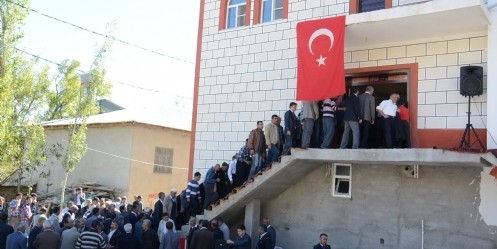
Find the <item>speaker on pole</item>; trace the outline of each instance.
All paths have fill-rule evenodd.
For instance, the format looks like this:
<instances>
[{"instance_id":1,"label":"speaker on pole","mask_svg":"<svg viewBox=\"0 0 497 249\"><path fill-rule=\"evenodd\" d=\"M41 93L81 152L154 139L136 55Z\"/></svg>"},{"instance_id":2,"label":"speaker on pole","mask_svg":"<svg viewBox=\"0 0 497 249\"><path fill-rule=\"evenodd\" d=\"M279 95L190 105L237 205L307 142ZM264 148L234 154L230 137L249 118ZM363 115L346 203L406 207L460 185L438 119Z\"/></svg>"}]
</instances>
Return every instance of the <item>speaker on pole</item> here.
<instances>
[{"instance_id":1,"label":"speaker on pole","mask_svg":"<svg viewBox=\"0 0 497 249\"><path fill-rule=\"evenodd\" d=\"M464 66L460 68L460 94L464 96L478 96L483 94L483 68L480 66Z\"/></svg>"},{"instance_id":2,"label":"speaker on pole","mask_svg":"<svg viewBox=\"0 0 497 249\"><path fill-rule=\"evenodd\" d=\"M471 123L471 98L476 95L480 95L483 94L483 68L480 66L464 66L460 68L460 94L464 96L468 96L468 113L467 111L468 121L466 127L460 142L459 149L472 150L472 146L477 142L479 143L481 150L485 150L485 147L479 137L475 129ZM476 138L476 141L471 141L471 131Z\"/></svg>"}]
</instances>

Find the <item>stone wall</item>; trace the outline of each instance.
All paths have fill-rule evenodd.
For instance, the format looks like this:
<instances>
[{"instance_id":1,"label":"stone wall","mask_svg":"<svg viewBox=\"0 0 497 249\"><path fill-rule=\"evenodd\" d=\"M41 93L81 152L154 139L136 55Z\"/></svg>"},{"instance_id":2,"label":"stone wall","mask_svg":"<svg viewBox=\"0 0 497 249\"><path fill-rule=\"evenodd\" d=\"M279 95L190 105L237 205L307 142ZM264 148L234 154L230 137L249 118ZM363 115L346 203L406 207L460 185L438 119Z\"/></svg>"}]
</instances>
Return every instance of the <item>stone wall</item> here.
<instances>
[{"instance_id":1,"label":"stone wall","mask_svg":"<svg viewBox=\"0 0 497 249\"><path fill-rule=\"evenodd\" d=\"M480 204L480 178L481 168L459 167L420 167L419 179L407 177L402 171L402 166L386 166L352 165L352 199L331 197L331 177L325 178L327 168L323 165L268 203L263 203L261 217L270 217L277 232L277 244L285 248L309 248L318 242L319 234L323 232L329 234L329 242L333 248L421 248L422 221L424 224L424 248L448 248L452 249L481 248L497 248L497 226L487 226L481 218L478 208ZM379 244L382 238L385 245Z\"/></svg>"}]
</instances>

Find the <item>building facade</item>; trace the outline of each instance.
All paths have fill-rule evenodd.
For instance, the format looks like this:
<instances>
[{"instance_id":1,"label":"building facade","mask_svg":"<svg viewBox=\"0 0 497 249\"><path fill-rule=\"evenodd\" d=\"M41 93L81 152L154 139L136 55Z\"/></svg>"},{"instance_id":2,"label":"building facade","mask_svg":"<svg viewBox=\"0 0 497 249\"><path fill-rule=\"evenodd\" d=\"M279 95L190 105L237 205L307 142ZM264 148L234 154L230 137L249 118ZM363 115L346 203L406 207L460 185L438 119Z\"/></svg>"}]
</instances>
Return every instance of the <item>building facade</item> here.
<instances>
[{"instance_id":1,"label":"building facade","mask_svg":"<svg viewBox=\"0 0 497 249\"><path fill-rule=\"evenodd\" d=\"M258 120L268 123L272 114L283 115L291 101L295 101L297 64L296 27L298 22L341 15L346 15L345 63L347 87L356 86L362 89L368 85L374 85L377 104L392 92L397 92L409 102L412 146L416 148L458 148L468 121L467 111L471 110L471 122L483 145L475 144L473 148L497 149L497 112L491 110L497 106L497 48L497 27L491 24L497 17L496 1L464 0L383 0L379 1L341 0L231 0L201 0L191 149L190 154L190 175L195 171L205 172L213 164L228 160L238 151ZM261 214L277 217L278 234L284 234L289 241L283 243L284 248L302 248L317 240L317 235L326 227L340 238L336 248L371 248L377 246L381 238L385 241L386 248L415 248L408 238L415 233L408 225L411 219L419 223L423 215L411 214L423 209L431 217L437 217L437 211L449 210L449 214L442 220L427 223L433 232L424 245L436 248L468 248L469 244L481 248L492 248L496 246L495 232L497 224L495 215L481 215L482 206L471 211L454 208L460 203L484 203L484 209L497 206L495 195L496 187L481 193L481 186L486 183L490 164L482 164L475 168L447 163L440 168L430 168L430 175L435 176L457 171L460 176L469 175L471 179L441 184L431 177L424 179L428 185L411 185L390 168L381 168L387 180L376 174L366 181L356 174L352 175L352 182L362 182L360 187L351 189L351 194L359 198L329 200L329 184L322 190L305 195L313 190L312 183L319 180L321 168L315 168L285 190L274 194L272 201L262 202ZM461 69L465 66L482 66L482 94L466 97L461 94ZM423 202L437 202L438 196L451 195L453 189L457 192L475 192L477 196L454 194L455 202L439 202L440 206L425 210ZM367 159L351 162L358 173L376 170L378 158ZM326 204L315 206L304 213L299 212L321 195ZM383 204L396 209L384 224ZM370 226L361 226L344 218L356 216ZM379 206L372 205L371 213L361 213L360 208L377 201ZM402 192L413 187L420 190L406 193L410 197L402 198ZM294 195L305 200L293 202L288 200ZM393 191L391 197L382 196L384 191ZM296 240L296 235L315 239ZM323 214L329 220L322 220L316 214ZM374 231L384 231L385 236L381 237ZM292 210L284 215L277 210ZM467 186L474 180L477 187ZM361 194L369 188L370 194ZM473 218L477 228L470 224ZM451 227L461 227L458 232ZM397 228L385 229L396 224ZM467 102L471 97L470 110ZM413 240L420 239L417 233ZM454 188L446 189L446 184ZM476 224L483 219L483 224Z\"/></svg>"},{"instance_id":2,"label":"building facade","mask_svg":"<svg viewBox=\"0 0 497 249\"><path fill-rule=\"evenodd\" d=\"M488 118L488 95L492 86L487 85L489 57L489 35L493 34L490 24L491 14L478 0L450 1L384 1L391 4L390 8L363 13L351 14L357 1L273 1L283 3L282 19L265 22L259 20L261 1L233 1L245 6L244 25L228 28L228 1L206 1L202 4L196 82L196 96L194 108L193 139L192 161L194 169L204 169L216 162L228 159L241 147L250 130L255 128L257 120L268 122L272 114L283 115L290 101L295 101L296 79L296 24L302 21L340 15L347 15L345 50L345 65L347 77L351 79L347 86L354 85L354 79L402 72L401 80L405 83L401 90L410 104L411 123L415 147L430 147L453 148L457 146L467 122L468 98L460 95L460 67L470 65L483 66L483 94L472 98L472 123L488 149L497 147L495 139L488 139L487 130L497 117ZM388 88L382 94L389 93Z\"/></svg>"},{"instance_id":3,"label":"building facade","mask_svg":"<svg viewBox=\"0 0 497 249\"><path fill-rule=\"evenodd\" d=\"M92 116L87 119L87 151L75 168L68 176L67 186L77 187L81 183L97 183L106 187L115 188L118 195L128 197L128 201L133 202L133 196L141 195L145 207L152 207L158 197L158 192L164 192L169 193L170 189L175 188L179 189L186 188L188 167L188 154L190 135L187 121L182 122L176 122L179 112L171 111L167 113L143 110L136 111L124 110L111 112ZM36 184L38 194L53 193L60 191L65 176L65 172L62 166L62 158L58 159L50 153L44 166L39 167L32 175L24 174L22 185L26 186ZM44 125L45 135L48 146L60 144L62 149L66 149L69 134L68 125L75 121L71 119L48 121ZM6 180L5 185L11 184L18 178L16 173L11 178ZM183 111L185 117L188 118L187 112ZM87 193L88 198L92 195Z\"/></svg>"}]
</instances>

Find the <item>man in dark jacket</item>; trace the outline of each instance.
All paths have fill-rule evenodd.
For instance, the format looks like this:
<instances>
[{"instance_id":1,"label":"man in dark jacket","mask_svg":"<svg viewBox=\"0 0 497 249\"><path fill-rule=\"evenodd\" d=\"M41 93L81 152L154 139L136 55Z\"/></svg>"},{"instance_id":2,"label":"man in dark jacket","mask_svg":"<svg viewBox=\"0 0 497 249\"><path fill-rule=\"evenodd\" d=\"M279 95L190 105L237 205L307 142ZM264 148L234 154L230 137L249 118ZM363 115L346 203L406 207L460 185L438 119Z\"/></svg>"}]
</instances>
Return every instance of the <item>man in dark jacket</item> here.
<instances>
[{"instance_id":1,"label":"man in dark jacket","mask_svg":"<svg viewBox=\"0 0 497 249\"><path fill-rule=\"evenodd\" d=\"M133 226L129 223L124 225L124 229L126 233L120 236L117 242L117 249L139 249L140 247L140 243L137 237L132 232L132 230Z\"/></svg>"},{"instance_id":2,"label":"man in dark jacket","mask_svg":"<svg viewBox=\"0 0 497 249\"><path fill-rule=\"evenodd\" d=\"M158 198L159 198L156 202L154 206L153 215L153 224L152 228L156 230L157 230L158 227L161 219L162 219L163 208L164 204L165 194L164 192L159 192L158 194Z\"/></svg>"},{"instance_id":3,"label":"man in dark jacket","mask_svg":"<svg viewBox=\"0 0 497 249\"><path fill-rule=\"evenodd\" d=\"M256 246L256 249L274 249L270 246L272 246L271 238L269 234L267 232L267 226L266 226L262 224L259 227L259 231L260 237L258 242Z\"/></svg>"},{"instance_id":4,"label":"man in dark jacket","mask_svg":"<svg viewBox=\"0 0 497 249\"><path fill-rule=\"evenodd\" d=\"M13 233L14 231L13 227L11 225L7 224L8 216L6 213L0 212L0 249L5 249L6 247L6 242L7 236Z\"/></svg>"},{"instance_id":5,"label":"man in dark jacket","mask_svg":"<svg viewBox=\"0 0 497 249\"><path fill-rule=\"evenodd\" d=\"M60 247L60 234L52 230L52 224L50 221L46 220L43 223L43 227L44 231L37 235L36 239L34 240L33 245L38 249L56 249Z\"/></svg>"},{"instance_id":6,"label":"man in dark jacket","mask_svg":"<svg viewBox=\"0 0 497 249\"><path fill-rule=\"evenodd\" d=\"M43 224L46 219L47 218L41 217L35 222L36 222L35 226L30 230L28 238L28 249L33 249L38 248L33 244L36 238L43 230Z\"/></svg>"},{"instance_id":7,"label":"man in dark jacket","mask_svg":"<svg viewBox=\"0 0 497 249\"><path fill-rule=\"evenodd\" d=\"M330 245L327 244L328 239L328 235L324 233L323 232L320 236L320 243L319 243L312 248L315 249L331 249Z\"/></svg>"},{"instance_id":8,"label":"man in dark jacket","mask_svg":"<svg viewBox=\"0 0 497 249\"><path fill-rule=\"evenodd\" d=\"M227 243L234 246L233 248L238 249L251 249L251 237L247 234L246 233L246 229L244 225L242 225L237 229L237 233L239 237L234 241L230 240L227 241Z\"/></svg>"},{"instance_id":9,"label":"man in dark jacket","mask_svg":"<svg viewBox=\"0 0 497 249\"><path fill-rule=\"evenodd\" d=\"M190 247L193 235L195 231L199 230L199 226L196 223L196 218L194 217L190 217L189 223L190 227L189 234L188 232L187 239L187 249L190 249Z\"/></svg>"},{"instance_id":10,"label":"man in dark jacket","mask_svg":"<svg viewBox=\"0 0 497 249\"><path fill-rule=\"evenodd\" d=\"M298 118L295 113L297 107L297 103L293 102L292 101L289 105L289 110L285 112L284 117L284 131L286 138L285 137L285 142L283 148L283 155L287 155L290 154L290 150L292 147L296 147L298 146L297 142L301 132L301 127L300 122Z\"/></svg>"},{"instance_id":11,"label":"man in dark jacket","mask_svg":"<svg viewBox=\"0 0 497 249\"><path fill-rule=\"evenodd\" d=\"M143 239L144 243L142 248L145 249L158 249L160 245L160 243L158 235L156 231L152 229L151 228L151 221L147 219L143 221Z\"/></svg>"},{"instance_id":12,"label":"man in dark jacket","mask_svg":"<svg viewBox=\"0 0 497 249\"><path fill-rule=\"evenodd\" d=\"M16 229L17 231L7 236L6 243L6 248L11 249L9 248L23 249L27 249L27 239L24 235L25 232L27 227L27 223L21 222L16 225Z\"/></svg>"},{"instance_id":13,"label":"man in dark jacket","mask_svg":"<svg viewBox=\"0 0 497 249\"><path fill-rule=\"evenodd\" d=\"M212 232L208 229L209 227L209 221L205 220L203 220L201 226L201 228L193 234L192 240L191 244L190 249L210 249L214 248L214 237Z\"/></svg>"},{"instance_id":14,"label":"man in dark jacket","mask_svg":"<svg viewBox=\"0 0 497 249\"><path fill-rule=\"evenodd\" d=\"M350 132L352 129L353 140L352 149L356 149L359 148L359 138L360 134L359 125L362 121L360 114L360 104L358 96L359 92L358 88L353 87L350 90L352 94L345 100L345 108L346 108L343 120L344 120L344 131L341 142L340 148L344 149L348 147L349 138Z\"/></svg>"}]
</instances>

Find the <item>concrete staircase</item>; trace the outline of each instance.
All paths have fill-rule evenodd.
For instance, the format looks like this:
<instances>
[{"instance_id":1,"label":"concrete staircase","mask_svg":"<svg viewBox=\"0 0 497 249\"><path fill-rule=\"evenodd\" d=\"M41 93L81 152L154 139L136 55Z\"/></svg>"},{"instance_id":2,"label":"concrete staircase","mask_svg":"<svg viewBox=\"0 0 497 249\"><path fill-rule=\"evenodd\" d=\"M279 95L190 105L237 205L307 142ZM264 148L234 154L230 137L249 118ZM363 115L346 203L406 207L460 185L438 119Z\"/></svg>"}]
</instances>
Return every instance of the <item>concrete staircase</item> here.
<instances>
[{"instance_id":1,"label":"concrete staircase","mask_svg":"<svg viewBox=\"0 0 497 249\"><path fill-rule=\"evenodd\" d=\"M364 165L409 165L432 166L442 166L489 167L497 164L497 158L490 153L468 153L438 149L322 149L292 149L292 155L282 157L281 162L276 162L267 170L256 175L253 183L248 184L234 193L232 193L220 201L218 205L213 205L212 210L206 210L203 217L207 219L212 219L218 216L222 216L226 220L239 220L244 214L246 205L255 199L259 199L263 203L272 199L284 191L290 186L306 176L309 173L320 167L324 167L328 163L346 163Z\"/></svg>"}]
</instances>

